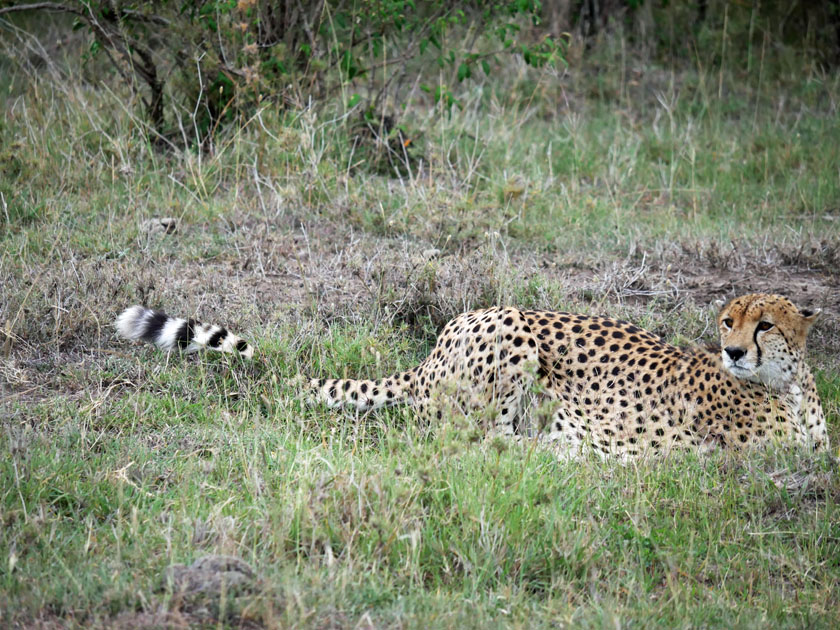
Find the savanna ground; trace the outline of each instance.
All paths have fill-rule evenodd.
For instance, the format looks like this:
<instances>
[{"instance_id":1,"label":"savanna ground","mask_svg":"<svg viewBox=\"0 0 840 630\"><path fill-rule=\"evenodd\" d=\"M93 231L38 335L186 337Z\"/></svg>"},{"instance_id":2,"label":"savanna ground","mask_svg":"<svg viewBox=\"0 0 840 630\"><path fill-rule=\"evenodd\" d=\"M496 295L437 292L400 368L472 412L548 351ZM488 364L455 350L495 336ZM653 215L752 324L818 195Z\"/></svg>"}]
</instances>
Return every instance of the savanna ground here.
<instances>
[{"instance_id":1,"label":"savanna ground","mask_svg":"<svg viewBox=\"0 0 840 630\"><path fill-rule=\"evenodd\" d=\"M562 462L538 449L491 440L456 417L436 426L418 426L409 412L397 409L360 418L301 406L282 380L293 375L385 375L421 360L443 322L465 309L502 304L609 314L632 320L679 344L714 341L713 301L752 291L776 291L825 312L810 336L810 363L815 367L835 453L840 436L840 77L794 55L772 67L694 63L670 65L631 55L617 36L563 70L516 65L459 93L464 108L447 115L416 90L403 117L416 157L402 176L369 167L372 144L356 131L357 111L259 109L239 127L221 132L213 151L162 151L148 142L123 93L93 88L79 75L61 81L8 64L0 76L0 393L0 625L7 627L524 627L839 627L840 618L840 485L836 460L790 448L741 457L684 455L626 465L590 460ZM121 308L137 302L229 326L256 344L263 360L252 364L210 356L171 356L116 340L111 323ZM174 230L160 229L160 217L174 218Z\"/></svg>"}]
</instances>

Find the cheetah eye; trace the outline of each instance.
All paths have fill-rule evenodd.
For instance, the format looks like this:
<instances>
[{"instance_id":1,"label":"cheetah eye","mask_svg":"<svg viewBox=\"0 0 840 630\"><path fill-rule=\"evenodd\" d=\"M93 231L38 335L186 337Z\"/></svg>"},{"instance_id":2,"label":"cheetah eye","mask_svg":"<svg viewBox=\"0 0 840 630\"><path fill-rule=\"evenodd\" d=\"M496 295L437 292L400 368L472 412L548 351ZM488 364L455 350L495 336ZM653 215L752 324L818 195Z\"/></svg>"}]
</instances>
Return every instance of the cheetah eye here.
<instances>
[{"instance_id":1,"label":"cheetah eye","mask_svg":"<svg viewBox=\"0 0 840 630\"><path fill-rule=\"evenodd\" d=\"M723 325L727 328L731 328L733 323L733 322L732 318L726 318L722 320Z\"/></svg>"},{"instance_id":2,"label":"cheetah eye","mask_svg":"<svg viewBox=\"0 0 840 630\"><path fill-rule=\"evenodd\" d=\"M761 321L757 326L757 330L762 332L770 330L774 326L772 323L765 321Z\"/></svg>"}]
</instances>

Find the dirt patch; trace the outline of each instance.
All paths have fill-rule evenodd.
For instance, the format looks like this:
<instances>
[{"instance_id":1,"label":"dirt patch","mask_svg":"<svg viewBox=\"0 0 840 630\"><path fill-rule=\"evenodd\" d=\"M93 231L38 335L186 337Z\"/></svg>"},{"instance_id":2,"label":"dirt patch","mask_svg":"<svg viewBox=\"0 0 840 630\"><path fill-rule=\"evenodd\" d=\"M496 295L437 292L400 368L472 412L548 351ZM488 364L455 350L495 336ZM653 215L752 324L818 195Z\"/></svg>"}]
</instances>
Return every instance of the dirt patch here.
<instances>
[{"instance_id":1,"label":"dirt patch","mask_svg":"<svg viewBox=\"0 0 840 630\"><path fill-rule=\"evenodd\" d=\"M783 293L799 305L824 308L828 313L836 315L840 310L840 256L838 252L838 242L823 240L793 246L777 245L767 248L745 243L730 243L723 247L715 243L683 244L674 256L675 261L686 270L687 288L693 288L697 295L712 297L720 291L735 294L751 291Z\"/></svg>"}]
</instances>

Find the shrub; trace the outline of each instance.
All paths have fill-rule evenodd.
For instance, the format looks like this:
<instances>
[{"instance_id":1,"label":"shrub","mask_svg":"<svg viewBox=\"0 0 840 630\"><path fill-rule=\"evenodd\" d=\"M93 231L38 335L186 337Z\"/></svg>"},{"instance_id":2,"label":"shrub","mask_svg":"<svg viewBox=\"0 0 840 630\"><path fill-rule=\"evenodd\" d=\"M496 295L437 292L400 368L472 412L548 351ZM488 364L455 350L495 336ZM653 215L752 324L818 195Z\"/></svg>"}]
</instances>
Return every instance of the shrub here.
<instances>
[{"instance_id":1,"label":"shrub","mask_svg":"<svg viewBox=\"0 0 840 630\"><path fill-rule=\"evenodd\" d=\"M409 74L432 64L446 79L425 89L447 108L458 104L450 85L488 73L501 54L518 54L530 65L538 66L558 60L561 51L552 37L534 35L522 25L539 23L541 7L538 0L476 1L456 4L442 0L332 0L260 2L256 0L183 0L179 1L69 0L15 5L0 8L0 14L27 11L48 11L72 15L74 29L84 29L88 35L90 56L104 56L136 95L151 133L159 139L206 145L220 126L269 98L280 107L301 107L347 91L346 106L360 105L370 121L383 105L386 95L397 93Z\"/></svg>"}]
</instances>

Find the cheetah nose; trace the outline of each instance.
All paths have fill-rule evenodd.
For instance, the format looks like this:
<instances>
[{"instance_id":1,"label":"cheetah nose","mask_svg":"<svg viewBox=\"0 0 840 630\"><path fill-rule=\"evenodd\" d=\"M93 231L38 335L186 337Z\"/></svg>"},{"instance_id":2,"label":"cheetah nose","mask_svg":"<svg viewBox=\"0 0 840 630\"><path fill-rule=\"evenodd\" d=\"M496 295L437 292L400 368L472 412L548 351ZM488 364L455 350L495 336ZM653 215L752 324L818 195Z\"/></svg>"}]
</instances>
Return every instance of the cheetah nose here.
<instances>
[{"instance_id":1,"label":"cheetah nose","mask_svg":"<svg viewBox=\"0 0 840 630\"><path fill-rule=\"evenodd\" d=\"M730 346L725 348L725 351L732 361L736 362L742 357L746 354L744 350L739 347Z\"/></svg>"}]
</instances>

